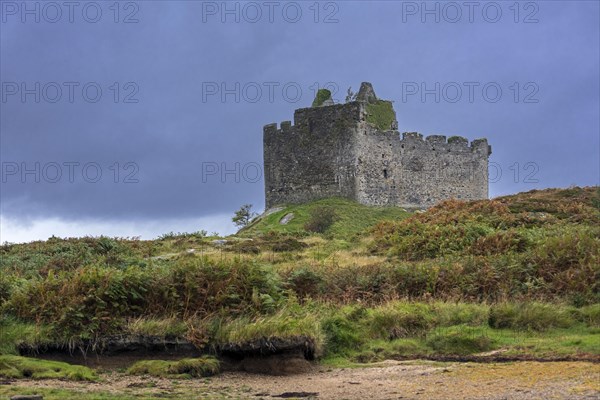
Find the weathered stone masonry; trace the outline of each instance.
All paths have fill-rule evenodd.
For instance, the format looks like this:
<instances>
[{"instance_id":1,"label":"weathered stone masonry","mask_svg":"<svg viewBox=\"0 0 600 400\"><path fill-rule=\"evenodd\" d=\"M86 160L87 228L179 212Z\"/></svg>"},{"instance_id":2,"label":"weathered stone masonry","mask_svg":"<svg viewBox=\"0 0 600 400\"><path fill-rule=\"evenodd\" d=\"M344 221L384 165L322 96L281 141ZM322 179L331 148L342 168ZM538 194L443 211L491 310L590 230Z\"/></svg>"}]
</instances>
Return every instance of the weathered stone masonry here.
<instances>
[{"instance_id":1,"label":"weathered stone masonry","mask_svg":"<svg viewBox=\"0 0 600 400\"><path fill-rule=\"evenodd\" d=\"M344 197L366 205L395 205L405 207L428 207L443 199L453 198L470 200L488 198L488 158L492 151L486 139L478 139L471 142L462 137L429 136L424 139L422 135L414 132L399 134L395 115L391 102L378 100L370 84L363 83L355 101L331 105L330 100L321 106L295 110L293 124L289 121L264 126L264 151L266 208L281 204L300 203L328 197ZM378 105L390 111L391 118L378 118L372 105Z\"/></svg>"}]
</instances>

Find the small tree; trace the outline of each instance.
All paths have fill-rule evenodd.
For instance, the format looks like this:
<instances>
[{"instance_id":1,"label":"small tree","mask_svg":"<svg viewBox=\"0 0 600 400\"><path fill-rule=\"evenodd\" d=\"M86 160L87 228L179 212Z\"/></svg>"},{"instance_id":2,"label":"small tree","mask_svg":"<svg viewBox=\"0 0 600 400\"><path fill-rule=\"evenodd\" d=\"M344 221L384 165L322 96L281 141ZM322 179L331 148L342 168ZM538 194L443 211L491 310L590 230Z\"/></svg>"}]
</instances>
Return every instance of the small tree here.
<instances>
[{"instance_id":1,"label":"small tree","mask_svg":"<svg viewBox=\"0 0 600 400\"><path fill-rule=\"evenodd\" d=\"M355 101L357 97L357 94L352 91L351 87L349 87L347 91L347 95L345 99L346 104L347 103L353 101Z\"/></svg>"},{"instance_id":2,"label":"small tree","mask_svg":"<svg viewBox=\"0 0 600 400\"><path fill-rule=\"evenodd\" d=\"M252 205L250 204L245 204L237 211L235 213L232 219L235 225L241 228L247 226L250 221L258 214L251 211Z\"/></svg>"}]
</instances>

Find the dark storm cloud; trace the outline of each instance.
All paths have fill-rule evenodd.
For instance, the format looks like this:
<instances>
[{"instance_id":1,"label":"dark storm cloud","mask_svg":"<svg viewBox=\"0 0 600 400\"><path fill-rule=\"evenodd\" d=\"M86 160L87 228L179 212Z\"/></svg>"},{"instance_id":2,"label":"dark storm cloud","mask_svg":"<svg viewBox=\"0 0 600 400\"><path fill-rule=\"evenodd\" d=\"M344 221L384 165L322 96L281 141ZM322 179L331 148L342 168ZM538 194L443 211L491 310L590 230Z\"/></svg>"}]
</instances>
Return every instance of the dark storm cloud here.
<instances>
[{"instance_id":1,"label":"dark storm cloud","mask_svg":"<svg viewBox=\"0 0 600 400\"><path fill-rule=\"evenodd\" d=\"M380 97L395 100L400 130L488 138L494 151L491 159L504 174L490 186L492 195L545 187L598 184L599 5L595 2L539 2L534 24L522 20L536 10L522 9L517 18L504 2L502 19L493 24L476 12L472 23L464 16L458 23L421 21L421 15L407 15L406 2L381 2L375 7L367 2L337 2L337 9L321 9L316 24L309 3L300 3L304 16L295 24L276 13L274 24L264 17L256 23L245 21L254 14L240 15L241 22L220 23L220 15L202 15L206 2L138 2L137 23L127 24L121 22L132 10L121 10L117 24L108 3L102 3L103 17L97 24L78 18L73 22L21 22L18 15L2 15L0 80L34 87L35 82L79 82L72 104L65 96L55 104L28 94L23 104L18 93L2 102L0 155L4 167L46 168L45 174L55 177L52 162L61 165L63 174L56 184L29 174L24 184L19 173L4 176L1 193L2 214L13 218L114 219L149 220L198 217L230 212L245 202L263 206L263 180L255 181L254 165L262 163L262 125L292 119L294 109L310 105L315 84L335 83L339 89L336 97L343 101L347 87L357 88L362 80L371 81ZM451 91L453 82L464 90L459 101L449 101L450 91L437 102L434 95L406 95L413 84L434 88L437 83ZM239 103L231 93L222 101L220 93L203 98L203 90L224 82L229 89L240 83ZM97 104L82 99L82 86L94 81L103 91ZM499 102L485 100L481 88L493 82L504 91ZM82 178L82 167L94 163L85 178L94 178L98 165L103 177L94 184ZM467 82L478 82L473 101L467 100ZM219 173L205 175L216 167L232 170L222 181ZM74 162L74 183L69 182L67 163ZM334 11L338 23L322 23ZM303 94L297 102L292 89L300 87ZM281 90L285 84L294 83L287 94ZM262 95L256 99L256 86L262 87ZM128 175L138 183L123 183ZM269 100L269 84L275 88ZM523 102L527 96L539 102ZM530 182L523 180L535 170Z\"/></svg>"}]
</instances>

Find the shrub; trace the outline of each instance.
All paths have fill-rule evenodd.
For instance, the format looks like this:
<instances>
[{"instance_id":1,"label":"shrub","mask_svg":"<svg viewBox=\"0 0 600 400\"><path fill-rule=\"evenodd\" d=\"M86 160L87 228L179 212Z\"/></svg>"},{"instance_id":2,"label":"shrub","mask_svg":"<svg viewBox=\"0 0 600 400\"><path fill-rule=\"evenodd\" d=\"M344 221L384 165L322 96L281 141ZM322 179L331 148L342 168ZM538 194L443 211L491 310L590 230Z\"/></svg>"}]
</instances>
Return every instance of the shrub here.
<instances>
[{"instance_id":1,"label":"shrub","mask_svg":"<svg viewBox=\"0 0 600 400\"><path fill-rule=\"evenodd\" d=\"M424 335L433 325L433 316L428 307L424 304L410 303L389 303L389 304L373 309L368 318L366 324L373 338L382 338L391 340L401 338Z\"/></svg>"},{"instance_id":2,"label":"shrub","mask_svg":"<svg viewBox=\"0 0 600 400\"><path fill-rule=\"evenodd\" d=\"M322 322L322 327L325 334L327 346L326 351L328 355L336 354L339 355L345 355L356 349L362 344L365 339L357 328L357 323L349 319L348 316L343 313L337 313L325 318Z\"/></svg>"},{"instance_id":3,"label":"shrub","mask_svg":"<svg viewBox=\"0 0 600 400\"><path fill-rule=\"evenodd\" d=\"M130 334L135 335L154 336L166 338L169 337L181 337L185 335L187 331L186 324L182 321L175 318L167 318L161 319L153 317L145 318L140 317L140 318L129 320L125 329Z\"/></svg>"},{"instance_id":4,"label":"shrub","mask_svg":"<svg viewBox=\"0 0 600 400\"><path fill-rule=\"evenodd\" d=\"M9 299L16 285L16 277L6 274L0 274L0 306Z\"/></svg>"},{"instance_id":5,"label":"shrub","mask_svg":"<svg viewBox=\"0 0 600 400\"><path fill-rule=\"evenodd\" d=\"M320 206L312 209L310 213L308 221L305 223L304 228L306 231L318 233L323 233L328 230L338 217L334 209L329 207Z\"/></svg>"},{"instance_id":6,"label":"shrub","mask_svg":"<svg viewBox=\"0 0 600 400\"><path fill-rule=\"evenodd\" d=\"M509 230L507 231L498 231L485 236L479 236L471 246L471 253L477 255L491 255L512 252L524 252L531 244L523 234L514 230Z\"/></svg>"},{"instance_id":7,"label":"shrub","mask_svg":"<svg viewBox=\"0 0 600 400\"><path fill-rule=\"evenodd\" d=\"M242 240L233 242L226 247L227 250L251 254L258 254L263 250L267 250L275 252L285 252L298 251L308 247L308 245L290 236L285 236L272 231L268 233L250 240Z\"/></svg>"},{"instance_id":8,"label":"shrub","mask_svg":"<svg viewBox=\"0 0 600 400\"><path fill-rule=\"evenodd\" d=\"M489 309L488 305L468 303L447 303L437 302L432 307L432 311L435 315L436 325L441 326L465 325L476 326L487 324L489 316Z\"/></svg>"},{"instance_id":9,"label":"shrub","mask_svg":"<svg viewBox=\"0 0 600 400\"><path fill-rule=\"evenodd\" d=\"M392 274L392 281L395 285L395 291L398 296L413 298L419 297L430 293L430 289L433 285L433 284L430 274L431 269L427 265L419 264L404 264L404 263L394 267Z\"/></svg>"},{"instance_id":10,"label":"shrub","mask_svg":"<svg viewBox=\"0 0 600 400\"><path fill-rule=\"evenodd\" d=\"M324 273L323 298L337 302L345 303L358 300L365 301L369 303L375 303L383 301L389 298L394 292L393 280L391 278L391 267L386 264L378 264L371 265L362 265L349 266L341 268L331 268Z\"/></svg>"},{"instance_id":11,"label":"shrub","mask_svg":"<svg viewBox=\"0 0 600 400\"><path fill-rule=\"evenodd\" d=\"M593 305L585 306L578 310L577 315L579 320L580 320L590 327L596 327L596 328L600 327L600 304L595 304Z\"/></svg>"},{"instance_id":12,"label":"shrub","mask_svg":"<svg viewBox=\"0 0 600 400\"><path fill-rule=\"evenodd\" d=\"M306 244L294 238L290 237L281 238L280 239L268 242L270 249L275 252L281 252L298 251L303 249L307 247Z\"/></svg>"},{"instance_id":13,"label":"shrub","mask_svg":"<svg viewBox=\"0 0 600 400\"><path fill-rule=\"evenodd\" d=\"M261 250L260 246L256 244L256 242L252 240L245 240L241 241L236 241L231 245L226 247L227 250L248 254L260 254Z\"/></svg>"},{"instance_id":14,"label":"shrub","mask_svg":"<svg viewBox=\"0 0 600 400\"><path fill-rule=\"evenodd\" d=\"M503 229L515 225L516 218L506 206L497 201L489 201L463 202L455 200L448 200L440 203L424 213L418 214L399 222L383 222L374 228L375 243L371 246L373 250L379 252L391 248L391 254L396 255L403 259L412 261L445 256L451 254L460 254L469 249L481 238L494 233L497 229ZM490 243L487 247L494 247Z\"/></svg>"},{"instance_id":15,"label":"shrub","mask_svg":"<svg viewBox=\"0 0 600 400\"><path fill-rule=\"evenodd\" d=\"M147 293L148 314L164 316L178 316L186 319L192 316L202 318L225 309L232 316L248 313L252 314L257 311L261 311L264 303L256 301L266 296L276 301L282 296L279 276L273 272L271 267L262 265L255 262L244 262L237 260L231 262L209 263L198 257L188 259L182 259L175 265L154 271L152 290Z\"/></svg>"},{"instance_id":16,"label":"shrub","mask_svg":"<svg viewBox=\"0 0 600 400\"><path fill-rule=\"evenodd\" d=\"M100 333L113 333L121 327L124 316L136 316L144 307L144 295L148 290L152 277L136 269L124 271L111 268L90 267L79 269L73 272L62 272L57 275L50 274L43 280L30 282L17 292L12 295L6 306L16 316L25 320L45 323L52 327L56 335L69 340L83 339L82 340L96 339ZM30 302L33 297L36 302Z\"/></svg>"},{"instance_id":17,"label":"shrub","mask_svg":"<svg viewBox=\"0 0 600 400\"><path fill-rule=\"evenodd\" d=\"M304 337L310 339L314 345L315 354L320 355L323 349L324 342L325 342L319 319L314 315L301 310L295 310L288 308L285 308L272 315L253 318L242 317L235 319L229 319L217 321L214 337L217 345L230 344L235 344L239 345L263 339L293 339L299 337Z\"/></svg>"},{"instance_id":18,"label":"shrub","mask_svg":"<svg viewBox=\"0 0 600 400\"><path fill-rule=\"evenodd\" d=\"M486 336L473 334L463 331L458 332L453 332L442 334L438 334L428 337L426 344L430 347L437 353L449 355L466 355L488 351L494 348L493 340Z\"/></svg>"},{"instance_id":19,"label":"shrub","mask_svg":"<svg viewBox=\"0 0 600 400\"><path fill-rule=\"evenodd\" d=\"M575 267L598 263L600 255L600 240L598 239L597 232L591 232L589 229L575 228L565 229L557 235L547 237L541 245L536 248L534 255L531 261L537 266L541 273L545 273L549 275Z\"/></svg>"},{"instance_id":20,"label":"shrub","mask_svg":"<svg viewBox=\"0 0 600 400\"><path fill-rule=\"evenodd\" d=\"M315 296L320 293L323 279L318 273L306 268L300 268L292 272L288 279L288 284L291 289L295 291L299 298L303 298L309 296Z\"/></svg>"}]
</instances>

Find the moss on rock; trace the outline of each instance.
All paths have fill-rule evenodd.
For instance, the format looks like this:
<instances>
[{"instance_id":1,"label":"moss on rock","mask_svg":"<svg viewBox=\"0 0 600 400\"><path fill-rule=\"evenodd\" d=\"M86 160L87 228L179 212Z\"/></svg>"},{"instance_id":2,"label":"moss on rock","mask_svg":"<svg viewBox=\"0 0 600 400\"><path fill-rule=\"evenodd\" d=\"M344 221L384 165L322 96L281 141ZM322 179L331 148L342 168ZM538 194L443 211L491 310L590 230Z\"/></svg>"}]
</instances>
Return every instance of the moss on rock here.
<instances>
[{"instance_id":1,"label":"moss on rock","mask_svg":"<svg viewBox=\"0 0 600 400\"><path fill-rule=\"evenodd\" d=\"M376 126L379 130L383 131L390 130L395 120L395 113L391 102L383 100L378 100L374 103L367 104L367 122L368 122Z\"/></svg>"},{"instance_id":2,"label":"moss on rock","mask_svg":"<svg viewBox=\"0 0 600 400\"><path fill-rule=\"evenodd\" d=\"M312 107L318 107L322 105L326 101L330 99L331 99L331 92L327 89L319 89L314 100L312 104Z\"/></svg>"}]
</instances>

